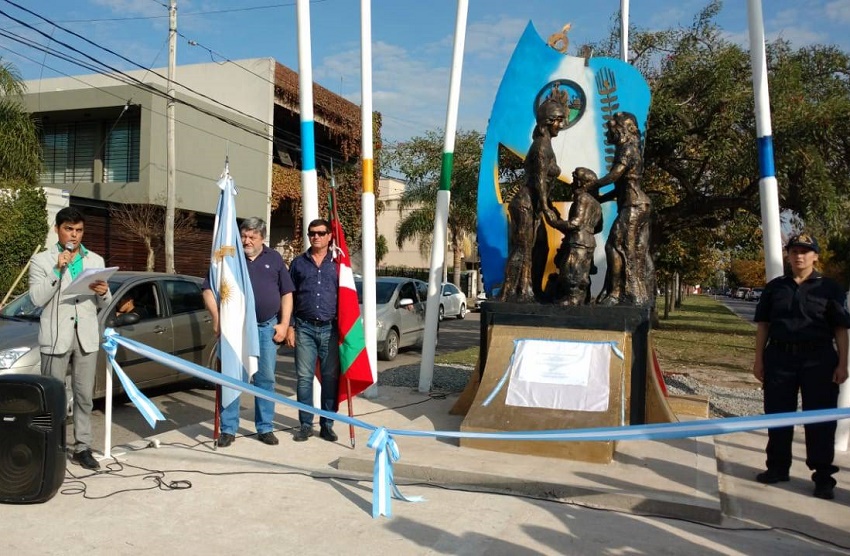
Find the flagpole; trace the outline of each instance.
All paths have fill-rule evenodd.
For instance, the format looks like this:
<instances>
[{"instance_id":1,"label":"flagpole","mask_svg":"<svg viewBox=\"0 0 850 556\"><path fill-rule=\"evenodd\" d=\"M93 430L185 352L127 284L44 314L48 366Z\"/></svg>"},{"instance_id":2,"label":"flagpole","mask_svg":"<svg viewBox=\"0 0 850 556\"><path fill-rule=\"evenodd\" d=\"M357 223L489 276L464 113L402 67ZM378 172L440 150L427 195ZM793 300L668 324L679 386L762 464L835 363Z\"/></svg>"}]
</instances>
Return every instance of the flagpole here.
<instances>
[{"instance_id":1,"label":"flagpole","mask_svg":"<svg viewBox=\"0 0 850 556\"><path fill-rule=\"evenodd\" d=\"M297 0L296 6L297 14L298 61L299 69L299 105L301 129L302 172L302 235L305 250L310 248L307 232L310 222L319 218L318 199L318 187L315 150L315 135L313 105L313 90L310 18L309 0ZM314 377L313 392L313 405L320 408L321 384L318 378Z\"/></svg>"},{"instance_id":2,"label":"flagpole","mask_svg":"<svg viewBox=\"0 0 850 556\"><path fill-rule=\"evenodd\" d=\"M373 154L373 128L371 22L371 0L361 0L361 142L362 173L361 222L362 284L364 333L367 353L373 375L373 384L363 393L366 398L374 398L378 396L377 371L376 263L376 229Z\"/></svg>"},{"instance_id":3,"label":"flagpole","mask_svg":"<svg viewBox=\"0 0 850 556\"><path fill-rule=\"evenodd\" d=\"M629 32L629 0L621 0L621 6L620 10L621 14L621 60L628 63Z\"/></svg>"},{"instance_id":4,"label":"flagpole","mask_svg":"<svg viewBox=\"0 0 850 556\"><path fill-rule=\"evenodd\" d=\"M319 217L318 202L318 187L316 167L314 130L312 61L311 54L310 15L309 0L297 0L297 27L299 78L299 104L301 128L302 168L302 233L305 249L309 248L309 241L306 233L309 222Z\"/></svg>"},{"instance_id":5,"label":"flagpole","mask_svg":"<svg viewBox=\"0 0 850 556\"><path fill-rule=\"evenodd\" d=\"M748 0L748 7L750 50L755 100L755 111L760 175L759 188L764 244L766 276L768 281L783 274L782 255L782 245L779 213L778 186L775 174L770 111L762 7L761 0Z\"/></svg>"},{"instance_id":6,"label":"flagpole","mask_svg":"<svg viewBox=\"0 0 850 556\"><path fill-rule=\"evenodd\" d=\"M439 298L441 287L442 269L445 259L448 215L449 211L451 178L458 111L468 8L468 0L457 0L457 13L445 131L445 136L439 189L437 197L431 253L425 326L419 382L419 392L429 393L432 383L439 317Z\"/></svg>"},{"instance_id":7,"label":"flagpole","mask_svg":"<svg viewBox=\"0 0 850 556\"><path fill-rule=\"evenodd\" d=\"M336 184L333 172L333 162L331 159L331 185L330 192L331 200L330 204L331 212L330 218L333 223L339 223L339 218L337 208ZM346 389L348 414L350 418L354 416L351 389L350 378L347 373L340 376L344 381L344 385ZM355 430L353 424L349 422L349 435L351 448L355 447L356 442L355 435ZM339 308L338 307L337 323L341 322L341 317ZM335 237L338 246L342 244L342 238ZM341 331L339 339L341 345L344 339ZM342 354L341 352L340 362L342 366ZM319 369L317 365L317 376L319 376ZM338 265L338 274L340 271L340 265ZM334 224L331 228L334 229Z\"/></svg>"}]
</instances>

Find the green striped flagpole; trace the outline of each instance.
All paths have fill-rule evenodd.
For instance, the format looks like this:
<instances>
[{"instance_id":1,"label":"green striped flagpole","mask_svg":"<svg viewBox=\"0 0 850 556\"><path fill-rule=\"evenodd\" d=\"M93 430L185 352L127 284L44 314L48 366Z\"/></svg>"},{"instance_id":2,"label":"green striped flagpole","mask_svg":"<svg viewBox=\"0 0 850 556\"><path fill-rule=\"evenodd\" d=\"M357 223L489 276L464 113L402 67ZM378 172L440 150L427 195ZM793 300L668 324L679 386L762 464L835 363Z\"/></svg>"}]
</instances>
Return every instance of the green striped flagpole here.
<instances>
[{"instance_id":1,"label":"green striped flagpole","mask_svg":"<svg viewBox=\"0 0 850 556\"><path fill-rule=\"evenodd\" d=\"M453 166L453 157L457 125L458 110L468 8L468 0L458 0L456 24L445 131L445 136L440 179L440 186L437 197L431 255L426 312L426 324L424 334L419 382L419 392L429 392L431 387L435 355L439 312L439 300L442 278L442 268L446 254L447 225L450 202L451 175Z\"/></svg>"}]
</instances>

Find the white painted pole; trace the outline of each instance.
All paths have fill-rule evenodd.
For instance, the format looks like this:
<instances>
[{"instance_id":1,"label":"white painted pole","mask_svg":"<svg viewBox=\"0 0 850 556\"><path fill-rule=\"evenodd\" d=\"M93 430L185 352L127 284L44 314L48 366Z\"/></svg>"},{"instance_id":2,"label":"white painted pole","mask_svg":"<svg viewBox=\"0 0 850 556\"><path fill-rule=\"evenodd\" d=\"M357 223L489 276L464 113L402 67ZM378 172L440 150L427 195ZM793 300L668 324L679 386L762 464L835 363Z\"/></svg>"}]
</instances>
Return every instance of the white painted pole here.
<instances>
[{"instance_id":1,"label":"white painted pole","mask_svg":"<svg viewBox=\"0 0 850 556\"><path fill-rule=\"evenodd\" d=\"M782 245L779 212L778 186L775 174L766 61L762 8L761 0L748 0L748 12L751 62L752 66L760 176L760 201L764 242L766 276L768 281L783 274L782 255Z\"/></svg>"},{"instance_id":2,"label":"white painted pole","mask_svg":"<svg viewBox=\"0 0 850 556\"><path fill-rule=\"evenodd\" d=\"M105 374L105 393L104 438L103 459L108 459L112 458L111 447L112 442L111 437L113 398L113 368L111 363L107 359Z\"/></svg>"},{"instance_id":3,"label":"white painted pole","mask_svg":"<svg viewBox=\"0 0 850 556\"><path fill-rule=\"evenodd\" d=\"M313 99L313 90L310 20L309 0L297 0L297 24L299 79L299 105L301 125L302 169L302 227L304 248L308 249L310 244L307 235L307 229L309 222L319 217L318 202L318 186L316 168Z\"/></svg>"},{"instance_id":4,"label":"white painted pole","mask_svg":"<svg viewBox=\"0 0 850 556\"><path fill-rule=\"evenodd\" d=\"M314 118L313 110L311 42L309 0L297 0L298 53L299 67L299 101L301 132L302 164L302 232L305 251L310 245L307 234L309 223L319 217L318 202L318 185L316 168ZM314 407L320 407L321 384L314 375L313 402Z\"/></svg>"},{"instance_id":5,"label":"white painted pole","mask_svg":"<svg viewBox=\"0 0 850 556\"><path fill-rule=\"evenodd\" d=\"M373 376L373 385L362 394L368 398L374 398L378 395L377 376L377 328L376 305L376 233L373 152L373 124L371 24L371 0L361 0L361 99L362 143L361 148L362 170L361 224L362 284L364 336L368 357Z\"/></svg>"},{"instance_id":6,"label":"white painted pole","mask_svg":"<svg viewBox=\"0 0 850 556\"><path fill-rule=\"evenodd\" d=\"M620 5L621 3L621 57L622 61L628 63L629 32L629 0L621 0Z\"/></svg>"},{"instance_id":7,"label":"white painted pole","mask_svg":"<svg viewBox=\"0 0 850 556\"><path fill-rule=\"evenodd\" d=\"M838 451L846 452L850 446L850 420L846 419L837 420L837 425L834 442L834 449ZM837 406L843 408L850 407L850 380L840 385L839 396ZM850 294L848 294L848 302L850 302ZM850 361L848 364L848 370L850 370Z\"/></svg>"},{"instance_id":8,"label":"white painted pole","mask_svg":"<svg viewBox=\"0 0 850 556\"><path fill-rule=\"evenodd\" d=\"M439 318L439 298L441 291L442 268L446 254L447 227L450 199L451 176L456 132L468 8L468 0L458 0L456 24L445 131L445 136L439 189L437 199L431 255L425 325L419 383L419 391L425 393L430 391L432 382Z\"/></svg>"}]
</instances>

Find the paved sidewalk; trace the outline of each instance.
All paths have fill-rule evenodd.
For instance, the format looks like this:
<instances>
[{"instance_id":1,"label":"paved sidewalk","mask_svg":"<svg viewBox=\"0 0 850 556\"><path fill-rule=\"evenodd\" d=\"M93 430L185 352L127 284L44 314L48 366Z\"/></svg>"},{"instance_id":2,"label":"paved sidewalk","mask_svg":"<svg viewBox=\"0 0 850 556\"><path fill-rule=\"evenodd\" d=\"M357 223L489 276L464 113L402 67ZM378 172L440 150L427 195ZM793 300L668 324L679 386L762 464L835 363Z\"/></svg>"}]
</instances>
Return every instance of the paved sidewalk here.
<instances>
[{"instance_id":1,"label":"paved sidewalk","mask_svg":"<svg viewBox=\"0 0 850 556\"><path fill-rule=\"evenodd\" d=\"M804 445L796 441L792 481L779 487L761 485L752 480L763 464L764 433L741 433L720 437L658 442L620 442L615 463L600 465L458 448L456 441L397 437L402 459L395 466L402 494L426 497L420 504L393 500L393 518L371 518L373 452L365 445L369 434L358 429L356 450L348 446L348 428L337 424L338 444L315 438L303 443L293 443L289 430L297 424L296 411L279 407L276 422L280 446L265 446L253 436L239 436L231 448L212 450L210 422L151 436L160 447L148 447L148 439L136 442L105 472L93 476L71 462L61 493L47 503L21 506L0 504L4 554L230 554L238 552L269 554L684 554L791 554L846 553L817 538L850 547L850 492L840 485L850 480L840 475L836 501L813 499L802 456ZM461 418L447 415L457 396L433 399L406 388L381 387L377 400L356 399L356 409L365 421L393 428L422 430L457 429ZM244 409L243 435L252 432L252 410ZM655 516L661 515L716 524L711 526ZM836 464L847 469L848 455L839 453Z\"/></svg>"}]
</instances>

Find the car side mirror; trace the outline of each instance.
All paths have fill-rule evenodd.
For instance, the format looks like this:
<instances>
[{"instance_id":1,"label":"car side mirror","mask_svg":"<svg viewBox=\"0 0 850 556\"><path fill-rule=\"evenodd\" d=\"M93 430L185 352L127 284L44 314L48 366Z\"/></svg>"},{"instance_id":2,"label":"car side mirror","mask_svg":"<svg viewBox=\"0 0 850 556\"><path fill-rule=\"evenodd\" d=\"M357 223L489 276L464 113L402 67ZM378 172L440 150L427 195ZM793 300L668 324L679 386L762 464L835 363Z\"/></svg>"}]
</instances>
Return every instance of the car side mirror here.
<instances>
[{"instance_id":1,"label":"car side mirror","mask_svg":"<svg viewBox=\"0 0 850 556\"><path fill-rule=\"evenodd\" d=\"M112 326L121 326L132 325L137 323L142 319L139 315L135 313L127 313L110 318L113 322ZM109 321L107 321L107 325L109 325Z\"/></svg>"}]
</instances>

